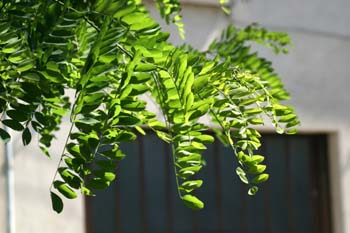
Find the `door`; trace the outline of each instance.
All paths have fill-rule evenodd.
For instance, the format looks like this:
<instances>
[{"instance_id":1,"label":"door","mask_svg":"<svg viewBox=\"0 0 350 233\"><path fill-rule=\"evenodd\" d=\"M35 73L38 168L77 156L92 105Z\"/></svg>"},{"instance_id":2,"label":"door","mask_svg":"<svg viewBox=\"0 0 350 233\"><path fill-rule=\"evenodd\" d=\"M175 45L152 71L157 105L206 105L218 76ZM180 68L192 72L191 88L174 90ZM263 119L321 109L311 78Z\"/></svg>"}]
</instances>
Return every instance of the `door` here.
<instances>
[{"instance_id":1,"label":"door","mask_svg":"<svg viewBox=\"0 0 350 233\"><path fill-rule=\"evenodd\" d=\"M86 221L88 233L259 233L331 233L329 185L327 154L327 137L323 135L302 135L288 136L269 134L263 135L261 153L266 155L265 163L268 167L267 171L270 175L269 181L261 185L259 192L254 196L247 195L247 186L243 185L235 173L236 162L230 149L223 146L218 142L208 146L208 150L203 155L206 165L197 176L205 181L203 185L196 194L205 202L205 208L200 211L193 211L185 207L177 195L169 146L157 139L155 135L149 134L145 137L140 137L135 143L123 145L123 150L127 156L118 166L117 181L106 191L98 192L96 197L86 199Z\"/></svg>"}]
</instances>

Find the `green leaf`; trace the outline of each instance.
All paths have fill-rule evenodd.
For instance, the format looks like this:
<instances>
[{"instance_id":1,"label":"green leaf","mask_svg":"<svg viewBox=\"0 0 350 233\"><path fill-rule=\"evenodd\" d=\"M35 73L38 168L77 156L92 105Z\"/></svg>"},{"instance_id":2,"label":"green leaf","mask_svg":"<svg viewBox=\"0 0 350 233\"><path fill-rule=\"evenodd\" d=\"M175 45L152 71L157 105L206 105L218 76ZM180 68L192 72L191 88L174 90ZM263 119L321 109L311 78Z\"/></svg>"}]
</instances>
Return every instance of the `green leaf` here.
<instances>
[{"instance_id":1,"label":"green leaf","mask_svg":"<svg viewBox=\"0 0 350 233\"><path fill-rule=\"evenodd\" d=\"M4 130L5 129L0 128L0 136L1 140L5 143L8 143L10 141L11 137L9 133Z\"/></svg>"},{"instance_id":2,"label":"green leaf","mask_svg":"<svg viewBox=\"0 0 350 233\"><path fill-rule=\"evenodd\" d=\"M82 181L81 180L78 176L72 173L68 168L62 167L58 169L59 172L64 181L71 187L77 189L79 189L81 186Z\"/></svg>"},{"instance_id":3,"label":"green leaf","mask_svg":"<svg viewBox=\"0 0 350 233\"><path fill-rule=\"evenodd\" d=\"M144 129L138 126L135 126L135 128L138 132L144 136L146 135L146 132L143 130Z\"/></svg>"},{"instance_id":4,"label":"green leaf","mask_svg":"<svg viewBox=\"0 0 350 233\"><path fill-rule=\"evenodd\" d=\"M86 186L90 189L101 190L105 189L110 185L110 181L100 178L94 178L88 181Z\"/></svg>"},{"instance_id":5,"label":"green leaf","mask_svg":"<svg viewBox=\"0 0 350 233\"><path fill-rule=\"evenodd\" d=\"M183 163L193 165L200 165L202 160L201 157L201 155L196 153L191 153L184 151L181 150L177 151L177 157L180 157L177 159L177 163L181 165ZM188 154L190 155L187 155Z\"/></svg>"},{"instance_id":6,"label":"green leaf","mask_svg":"<svg viewBox=\"0 0 350 233\"><path fill-rule=\"evenodd\" d=\"M47 117L42 113L40 112L35 112L35 114L34 114L37 121L44 126L46 126L48 123Z\"/></svg>"},{"instance_id":7,"label":"green leaf","mask_svg":"<svg viewBox=\"0 0 350 233\"><path fill-rule=\"evenodd\" d=\"M141 111L145 109L146 103L147 102L143 102L134 100L129 100L127 101L123 101L121 104L123 109L133 111Z\"/></svg>"},{"instance_id":8,"label":"green leaf","mask_svg":"<svg viewBox=\"0 0 350 233\"><path fill-rule=\"evenodd\" d=\"M289 128L294 127L300 124L300 121L298 119L294 119L296 120L293 120L289 122L286 124L286 128Z\"/></svg>"},{"instance_id":9,"label":"green leaf","mask_svg":"<svg viewBox=\"0 0 350 233\"><path fill-rule=\"evenodd\" d=\"M141 121L138 118L131 115L124 114L119 116L119 120L118 125L124 125L122 126L131 125L135 125L139 123Z\"/></svg>"},{"instance_id":10,"label":"green leaf","mask_svg":"<svg viewBox=\"0 0 350 233\"><path fill-rule=\"evenodd\" d=\"M145 13L137 12L135 13L129 14L123 17L122 20L124 22L130 25L133 24L142 23L146 18L147 20L147 15Z\"/></svg>"},{"instance_id":11,"label":"green leaf","mask_svg":"<svg viewBox=\"0 0 350 233\"><path fill-rule=\"evenodd\" d=\"M73 143L70 143L66 145L66 148L69 153L75 157L82 157L81 154L79 146Z\"/></svg>"},{"instance_id":12,"label":"green leaf","mask_svg":"<svg viewBox=\"0 0 350 233\"><path fill-rule=\"evenodd\" d=\"M21 48L21 43L23 42L19 39L17 38L13 38L9 40L5 46L3 46L2 51L2 53L13 53L17 51Z\"/></svg>"},{"instance_id":13,"label":"green leaf","mask_svg":"<svg viewBox=\"0 0 350 233\"><path fill-rule=\"evenodd\" d=\"M261 119L257 118L250 118L252 119L248 119L248 121L250 124L257 125L263 125L264 123L265 122Z\"/></svg>"},{"instance_id":14,"label":"green leaf","mask_svg":"<svg viewBox=\"0 0 350 233\"><path fill-rule=\"evenodd\" d=\"M32 69L34 67L34 63L33 60L28 59L22 62L23 63L18 64L16 69L17 69L18 72L22 72Z\"/></svg>"},{"instance_id":15,"label":"green leaf","mask_svg":"<svg viewBox=\"0 0 350 233\"><path fill-rule=\"evenodd\" d=\"M114 171L116 168L116 163L112 161L108 160L99 160L98 162L97 160L97 165L101 168L106 171Z\"/></svg>"},{"instance_id":16,"label":"green leaf","mask_svg":"<svg viewBox=\"0 0 350 233\"><path fill-rule=\"evenodd\" d=\"M163 123L155 119L151 119L153 120L148 121L148 125L152 128L156 130L166 130L166 125Z\"/></svg>"},{"instance_id":17,"label":"green leaf","mask_svg":"<svg viewBox=\"0 0 350 233\"><path fill-rule=\"evenodd\" d=\"M84 164L85 161L83 159L79 158L72 158L68 157L64 159L65 161L65 162L69 168L77 172L80 172L81 170L81 165Z\"/></svg>"},{"instance_id":18,"label":"green leaf","mask_svg":"<svg viewBox=\"0 0 350 233\"><path fill-rule=\"evenodd\" d=\"M135 68L135 71L144 72L150 72L154 70L156 70L157 67L155 65L151 64L146 64L140 63L142 64L138 64Z\"/></svg>"},{"instance_id":19,"label":"green leaf","mask_svg":"<svg viewBox=\"0 0 350 233\"><path fill-rule=\"evenodd\" d=\"M18 131L22 131L24 128L22 124L21 124L17 121L9 119L6 119L2 121L3 124L14 130Z\"/></svg>"},{"instance_id":20,"label":"green leaf","mask_svg":"<svg viewBox=\"0 0 350 233\"><path fill-rule=\"evenodd\" d=\"M6 114L12 119L16 121L21 122L28 120L28 114L23 111L19 110L15 110L14 109L6 111Z\"/></svg>"},{"instance_id":21,"label":"green leaf","mask_svg":"<svg viewBox=\"0 0 350 233\"><path fill-rule=\"evenodd\" d=\"M264 173L262 174L261 174L255 177L251 180L252 183L259 184L268 180L269 176L268 174Z\"/></svg>"},{"instance_id":22,"label":"green leaf","mask_svg":"<svg viewBox=\"0 0 350 233\"><path fill-rule=\"evenodd\" d=\"M63 202L62 200L58 195L51 191L50 193L52 206L53 210L57 212L58 214L62 212L63 208L64 204L63 206Z\"/></svg>"},{"instance_id":23,"label":"green leaf","mask_svg":"<svg viewBox=\"0 0 350 233\"><path fill-rule=\"evenodd\" d=\"M65 80L61 73L55 71L49 70L45 70L47 71L39 71L40 74L46 79L50 82L57 83L64 83L65 81Z\"/></svg>"},{"instance_id":24,"label":"green leaf","mask_svg":"<svg viewBox=\"0 0 350 233\"><path fill-rule=\"evenodd\" d=\"M250 157L249 163L252 164L258 164L265 160L264 156L260 155L254 155Z\"/></svg>"},{"instance_id":25,"label":"green leaf","mask_svg":"<svg viewBox=\"0 0 350 233\"><path fill-rule=\"evenodd\" d=\"M204 207L204 203L196 197L192 195L187 194L182 197L183 202L184 200L185 205L194 210L196 210L203 209Z\"/></svg>"},{"instance_id":26,"label":"green leaf","mask_svg":"<svg viewBox=\"0 0 350 233\"><path fill-rule=\"evenodd\" d=\"M207 86L209 81L210 77L209 75L204 75L206 76L200 76L200 77L195 79L193 86L193 90L194 92L198 92L202 89Z\"/></svg>"},{"instance_id":27,"label":"green leaf","mask_svg":"<svg viewBox=\"0 0 350 233\"><path fill-rule=\"evenodd\" d=\"M291 129L286 130L286 134L292 135L297 133L297 129L295 128Z\"/></svg>"},{"instance_id":28,"label":"green leaf","mask_svg":"<svg viewBox=\"0 0 350 233\"><path fill-rule=\"evenodd\" d=\"M254 108L250 109L246 109L244 112L244 114L246 114L248 116L256 115L262 112L262 109L258 108Z\"/></svg>"},{"instance_id":29,"label":"green leaf","mask_svg":"<svg viewBox=\"0 0 350 233\"><path fill-rule=\"evenodd\" d=\"M258 191L258 187L256 186L251 187L248 191L248 194L251 195L255 195Z\"/></svg>"},{"instance_id":30,"label":"green leaf","mask_svg":"<svg viewBox=\"0 0 350 233\"><path fill-rule=\"evenodd\" d=\"M238 98L247 97L245 96L251 95L251 93L247 88L243 87L238 87L240 88L232 89L230 92L230 96L237 98Z\"/></svg>"},{"instance_id":31,"label":"green leaf","mask_svg":"<svg viewBox=\"0 0 350 233\"><path fill-rule=\"evenodd\" d=\"M83 102L84 100L84 105L99 105L102 101L105 95L104 93L96 92L98 93L89 94L85 96L84 95Z\"/></svg>"},{"instance_id":32,"label":"green leaf","mask_svg":"<svg viewBox=\"0 0 350 233\"><path fill-rule=\"evenodd\" d=\"M203 166L189 166L191 167L186 167L179 170L178 172L178 176L184 179L186 179L191 176L198 172L202 167Z\"/></svg>"},{"instance_id":33,"label":"green leaf","mask_svg":"<svg viewBox=\"0 0 350 233\"><path fill-rule=\"evenodd\" d=\"M109 181L110 182L114 180L116 176L114 173L115 172L110 172L102 170L95 170L91 172L94 174L92 175L96 175L95 176L100 178L106 181Z\"/></svg>"},{"instance_id":34,"label":"green leaf","mask_svg":"<svg viewBox=\"0 0 350 233\"><path fill-rule=\"evenodd\" d=\"M127 142L134 141L136 139L136 135L134 133L127 131L121 131L118 136L117 139L120 142Z\"/></svg>"},{"instance_id":35,"label":"green leaf","mask_svg":"<svg viewBox=\"0 0 350 233\"><path fill-rule=\"evenodd\" d=\"M210 135L198 135L200 136L196 136L195 135L194 140L198 140L203 143L213 143L214 141L214 137Z\"/></svg>"},{"instance_id":36,"label":"green leaf","mask_svg":"<svg viewBox=\"0 0 350 233\"><path fill-rule=\"evenodd\" d=\"M29 128L25 128L22 134L22 139L23 145L27 145L30 144L32 138Z\"/></svg>"},{"instance_id":37,"label":"green leaf","mask_svg":"<svg viewBox=\"0 0 350 233\"><path fill-rule=\"evenodd\" d=\"M132 88L131 92L128 94L131 96L139 95L144 93L149 90L148 89L147 85L143 84L131 84Z\"/></svg>"},{"instance_id":38,"label":"green leaf","mask_svg":"<svg viewBox=\"0 0 350 233\"><path fill-rule=\"evenodd\" d=\"M81 189L81 193L87 196L95 196L95 194L89 189L85 187L82 187Z\"/></svg>"},{"instance_id":39,"label":"green leaf","mask_svg":"<svg viewBox=\"0 0 350 233\"><path fill-rule=\"evenodd\" d=\"M125 154L120 150L118 145L116 143L111 149L102 151L100 152L99 153L104 156L114 160L119 161L125 158Z\"/></svg>"},{"instance_id":40,"label":"green leaf","mask_svg":"<svg viewBox=\"0 0 350 233\"><path fill-rule=\"evenodd\" d=\"M250 165L248 171L248 173L253 174L259 174L265 171L266 167L266 165L254 164L255 165Z\"/></svg>"},{"instance_id":41,"label":"green leaf","mask_svg":"<svg viewBox=\"0 0 350 233\"><path fill-rule=\"evenodd\" d=\"M198 188L202 186L203 182L202 180L190 180L192 181L187 181L181 184L180 189L183 190L188 193L193 191L193 190Z\"/></svg>"},{"instance_id":42,"label":"green leaf","mask_svg":"<svg viewBox=\"0 0 350 233\"><path fill-rule=\"evenodd\" d=\"M172 142L170 141L172 140L170 135L161 131L157 130L156 129L156 133L159 138L168 143Z\"/></svg>"},{"instance_id":43,"label":"green leaf","mask_svg":"<svg viewBox=\"0 0 350 233\"><path fill-rule=\"evenodd\" d=\"M276 126L276 132L279 134L283 134L284 133L284 129L279 126Z\"/></svg>"},{"instance_id":44,"label":"green leaf","mask_svg":"<svg viewBox=\"0 0 350 233\"><path fill-rule=\"evenodd\" d=\"M77 194L69 187L63 182L61 181L55 181L53 184L56 189L63 195L67 198L69 199L73 199L77 197Z\"/></svg>"},{"instance_id":45,"label":"green leaf","mask_svg":"<svg viewBox=\"0 0 350 233\"><path fill-rule=\"evenodd\" d=\"M9 61L16 64L19 64L26 60L26 58L28 58L27 50L23 49L18 51L17 51L11 54L8 58Z\"/></svg>"},{"instance_id":46,"label":"green leaf","mask_svg":"<svg viewBox=\"0 0 350 233\"><path fill-rule=\"evenodd\" d=\"M239 177L243 183L249 184L249 182L246 175L245 171L240 167L237 167L236 169L236 173Z\"/></svg>"},{"instance_id":47,"label":"green leaf","mask_svg":"<svg viewBox=\"0 0 350 233\"><path fill-rule=\"evenodd\" d=\"M291 122L297 118L298 117L294 114L291 114L283 116L278 119L279 122L287 122L285 123Z\"/></svg>"}]
</instances>

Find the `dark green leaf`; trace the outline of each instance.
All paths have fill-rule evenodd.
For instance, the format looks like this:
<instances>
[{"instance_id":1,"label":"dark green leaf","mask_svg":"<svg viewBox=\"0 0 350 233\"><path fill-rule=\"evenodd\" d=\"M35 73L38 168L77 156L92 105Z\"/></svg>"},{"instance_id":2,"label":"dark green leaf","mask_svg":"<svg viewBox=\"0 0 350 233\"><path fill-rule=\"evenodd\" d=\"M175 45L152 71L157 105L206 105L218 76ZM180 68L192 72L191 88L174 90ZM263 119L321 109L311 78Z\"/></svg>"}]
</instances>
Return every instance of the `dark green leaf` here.
<instances>
[{"instance_id":1,"label":"dark green leaf","mask_svg":"<svg viewBox=\"0 0 350 233\"><path fill-rule=\"evenodd\" d=\"M64 181L71 187L77 189L79 189L81 186L82 181L81 180L78 176L72 173L68 168L62 167L58 169L59 172Z\"/></svg>"},{"instance_id":2,"label":"dark green leaf","mask_svg":"<svg viewBox=\"0 0 350 233\"><path fill-rule=\"evenodd\" d=\"M46 126L48 123L48 121L46 117L45 117L43 113L39 112L35 112L35 114L34 114L37 121L44 126Z\"/></svg>"},{"instance_id":3,"label":"dark green leaf","mask_svg":"<svg viewBox=\"0 0 350 233\"><path fill-rule=\"evenodd\" d=\"M43 71L39 72L44 78L51 82L56 83L64 83L65 81L65 80L61 73L54 71L50 70L46 70L48 71Z\"/></svg>"},{"instance_id":4,"label":"dark green leaf","mask_svg":"<svg viewBox=\"0 0 350 233\"><path fill-rule=\"evenodd\" d=\"M10 134L4 130L5 129L0 128L0 136L1 140L5 143L9 142L11 138Z\"/></svg>"},{"instance_id":5,"label":"dark green leaf","mask_svg":"<svg viewBox=\"0 0 350 233\"><path fill-rule=\"evenodd\" d=\"M119 116L119 120L118 125L134 125L139 123L140 121L139 119L135 117L130 115L126 115L124 114Z\"/></svg>"},{"instance_id":6,"label":"dark green leaf","mask_svg":"<svg viewBox=\"0 0 350 233\"><path fill-rule=\"evenodd\" d=\"M9 110L5 112L7 113L6 114L12 119L16 121L21 122L28 120L28 114L20 110Z\"/></svg>"},{"instance_id":7,"label":"dark green leaf","mask_svg":"<svg viewBox=\"0 0 350 233\"><path fill-rule=\"evenodd\" d=\"M136 139L136 135L134 133L126 131L121 131L118 136L117 139L120 142L130 141L134 141Z\"/></svg>"},{"instance_id":8,"label":"dark green leaf","mask_svg":"<svg viewBox=\"0 0 350 233\"><path fill-rule=\"evenodd\" d=\"M123 153L122 152L119 148L119 146L115 144L111 149L105 150L100 152L98 152L102 155L114 160L119 161L125 158L125 154Z\"/></svg>"},{"instance_id":9,"label":"dark green leaf","mask_svg":"<svg viewBox=\"0 0 350 233\"><path fill-rule=\"evenodd\" d=\"M110 185L110 181L100 178L94 178L89 181L88 181L86 186L89 188L97 190L101 190L105 189Z\"/></svg>"},{"instance_id":10,"label":"dark green leaf","mask_svg":"<svg viewBox=\"0 0 350 233\"><path fill-rule=\"evenodd\" d=\"M18 131L22 131L24 128L22 124L21 124L17 121L9 119L6 119L2 121L3 124L14 130Z\"/></svg>"},{"instance_id":11,"label":"dark green leaf","mask_svg":"<svg viewBox=\"0 0 350 233\"><path fill-rule=\"evenodd\" d=\"M51 191L50 194L51 192L51 201L53 210L57 212L57 213L61 213L63 209L63 205L64 207L62 200L58 195Z\"/></svg>"},{"instance_id":12,"label":"dark green leaf","mask_svg":"<svg viewBox=\"0 0 350 233\"><path fill-rule=\"evenodd\" d=\"M23 145L27 145L30 144L32 138L29 128L25 128L22 134L22 139Z\"/></svg>"},{"instance_id":13,"label":"dark green leaf","mask_svg":"<svg viewBox=\"0 0 350 233\"><path fill-rule=\"evenodd\" d=\"M116 168L116 163L112 161L108 160L99 160L98 162L97 160L97 165L101 168L106 171L114 171Z\"/></svg>"}]
</instances>

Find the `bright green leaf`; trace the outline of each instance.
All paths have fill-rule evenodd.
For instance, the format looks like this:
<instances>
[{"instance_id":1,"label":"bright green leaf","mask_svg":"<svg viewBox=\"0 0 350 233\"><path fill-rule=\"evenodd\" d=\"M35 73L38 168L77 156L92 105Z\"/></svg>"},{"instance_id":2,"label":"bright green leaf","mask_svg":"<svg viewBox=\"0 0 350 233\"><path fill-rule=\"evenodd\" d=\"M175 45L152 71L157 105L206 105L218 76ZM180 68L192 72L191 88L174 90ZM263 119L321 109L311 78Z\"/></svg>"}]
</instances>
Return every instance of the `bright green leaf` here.
<instances>
[{"instance_id":1,"label":"bright green leaf","mask_svg":"<svg viewBox=\"0 0 350 233\"><path fill-rule=\"evenodd\" d=\"M183 202L184 200L185 205L194 210L196 210L203 209L204 207L204 203L196 197L192 195L187 194L182 197Z\"/></svg>"},{"instance_id":2,"label":"bright green leaf","mask_svg":"<svg viewBox=\"0 0 350 233\"><path fill-rule=\"evenodd\" d=\"M252 183L259 184L268 180L269 176L268 174L264 173L262 174L261 174L255 177L251 180Z\"/></svg>"},{"instance_id":3,"label":"bright green leaf","mask_svg":"<svg viewBox=\"0 0 350 233\"><path fill-rule=\"evenodd\" d=\"M69 199L73 199L77 197L77 194L69 187L63 182L61 181L56 181L53 183L55 188L63 195L67 198Z\"/></svg>"}]
</instances>

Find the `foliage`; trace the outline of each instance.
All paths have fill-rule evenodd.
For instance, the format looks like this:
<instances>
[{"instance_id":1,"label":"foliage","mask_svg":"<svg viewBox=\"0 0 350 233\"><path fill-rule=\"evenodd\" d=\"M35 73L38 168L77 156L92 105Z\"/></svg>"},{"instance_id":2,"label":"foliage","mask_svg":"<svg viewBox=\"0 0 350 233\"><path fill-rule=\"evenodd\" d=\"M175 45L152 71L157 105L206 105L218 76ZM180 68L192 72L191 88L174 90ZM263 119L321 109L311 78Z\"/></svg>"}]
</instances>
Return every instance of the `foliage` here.
<instances>
[{"instance_id":1,"label":"foliage","mask_svg":"<svg viewBox=\"0 0 350 233\"><path fill-rule=\"evenodd\" d=\"M230 25L219 39L213 42L207 51L198 51L188 46L176 47L167 41L169 34L161 31L160 26L151 17L143 4L135 0L58 1L9 0L0 2L0 76L0 108L2 123L12 129L21 132L24 146L31 142L33 132L39 135L39 147L48 156L52 140L62 121L62 117L69 113L71 126L51 189L53 208L57 213L63 210L62 196L71 199L76 198L79 190L86 195L94 195L94 190L106 189L115 178L115 170L119 161L125 157L119 147L121 143L134 141L138 135L145 135L144 127L150 128L163 140L172 145L172 157L179 197L192 209L201 209L204 205L193 193L204 181L193 179L193 175L199 172L204 164L201 155L206 148L205 144L212 143L215 138L207 133L208 127L214 127L217 139L230 146L238 162L236 173L249 188L248 194L255 194L258 189L257 185L267 180L266 166L262 164L264 156L254 154L260 145L260 135L255 126L264 124L264 116L269 117L279 133L295 133L295 127L299 122L291 107L280 104L289 97L270 62L250 50L250 43L255 42L272 48L277 52L284 50L290 41L286 34L266 31L255 24L241 30ZM178 0L155 0L165 21L176 23L182 33L180 6ZM141 97L145 95L153 97L165 119L157 119L156 114L147 110L147 103ZM0 136L4 142L10 141L10 135L0 128ZM201 123L200 118L210 116L209 123ZM69 89L75 92L74 98L69 97Z\"/></svg>"}]
</instances>

